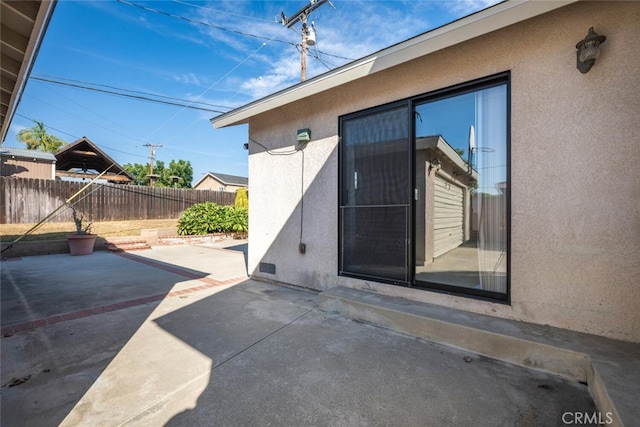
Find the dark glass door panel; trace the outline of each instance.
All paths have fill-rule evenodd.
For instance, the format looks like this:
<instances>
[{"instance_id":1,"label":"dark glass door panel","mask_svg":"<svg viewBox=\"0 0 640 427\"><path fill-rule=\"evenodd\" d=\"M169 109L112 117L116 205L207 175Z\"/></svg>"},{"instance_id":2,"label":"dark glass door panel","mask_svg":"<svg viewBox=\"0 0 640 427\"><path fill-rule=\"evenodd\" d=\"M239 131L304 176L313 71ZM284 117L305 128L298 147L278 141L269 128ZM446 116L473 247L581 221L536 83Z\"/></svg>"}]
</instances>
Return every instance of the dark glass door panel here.
<instances>
[{"instance_id":1,"label":"dark glass door panel","mask_svg":"<svg viewBox=\"0 0 640 427\"><path fill-rule=\"evenodd\" d=\"M342 271L378 278L401 282L408 282L409 278L407 269L408 259L407 228L409 217L409 208L405 206L374 206L342 207L342 214L343 244L342 251Z\"/></svg>"},{"instance_id":2,"label":"dark glass door panel","mask_svg":"<svg viewBox=\"0 0 640 427\"><path fill-rule=\"evenodd\" d=\"M395 282L409 283L409 267L410 197L411 193L410 142L409 137L410 123L407 103L401 105L377 110L373 112L346 117L341 120L340 170L341 182L340 209L341 242L340 273L372 277Z\"/></svg>"}]
</instances>

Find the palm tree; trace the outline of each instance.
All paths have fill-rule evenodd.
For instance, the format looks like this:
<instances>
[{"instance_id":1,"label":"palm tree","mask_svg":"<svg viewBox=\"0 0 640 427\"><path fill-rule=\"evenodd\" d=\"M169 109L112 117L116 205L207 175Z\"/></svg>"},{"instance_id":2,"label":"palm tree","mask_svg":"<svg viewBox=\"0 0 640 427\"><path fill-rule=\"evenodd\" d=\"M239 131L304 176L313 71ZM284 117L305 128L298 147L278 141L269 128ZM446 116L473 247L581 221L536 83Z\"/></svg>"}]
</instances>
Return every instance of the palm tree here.
<instances>
[{"instance_id":1,"label":"palm tree","mask_svg":"<svg viewBox=\"0 0 640 427\"><path fill-rule=\"evenodd\" d=\"M47 133L43 122L34 121L35 125L29 129L24 129L17 133L17 139L26 145L27 149L32 150L38 150L46 152L54 153L67 143L53 135Z\"/></svg>"}]
</instances>

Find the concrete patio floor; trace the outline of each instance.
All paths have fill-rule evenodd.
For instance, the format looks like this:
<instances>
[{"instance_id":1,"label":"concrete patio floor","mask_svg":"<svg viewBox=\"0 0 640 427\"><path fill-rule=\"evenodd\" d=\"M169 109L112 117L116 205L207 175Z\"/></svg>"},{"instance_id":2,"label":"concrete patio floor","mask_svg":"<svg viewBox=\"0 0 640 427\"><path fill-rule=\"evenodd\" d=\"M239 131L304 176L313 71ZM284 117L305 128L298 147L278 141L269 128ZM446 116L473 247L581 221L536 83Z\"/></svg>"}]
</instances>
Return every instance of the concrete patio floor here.
<instances>
[{"instance_id":1,"label":"concrete patio floor","mask_svg":"<svg viewBox=\"0 0 640 427\"><path fill-rule=\"evenodd\" d=\"M479 251L476 242L468 242L442 255L425 265L416 265L416 279L427 282L478 289L483 289L481 283L480 276L484 276L486 281L490 283L495 281L502 285L506 286L506 267L507 261L504 251L486 249Z\"/></svg>"},{"instance_id":2,"label":"concrete patio floor","mask_svg":"<svg viewBox=\"0 0 640 427\"><path fill-rule=\"evenodd\" d=\"M109 425L176 426L330 425L345 426L376 425L422 426L439 425L509 426L562 425L563 413L593 413L596 409L585 385L370 325L318 310L318 294L247 279L243 242L230 242L231 248L215 245L162 247L120 255L100 251L86 257L72 257L66 254L31 257L2 262L2 318L1 426Z\"/></svg>"}]
</instances>

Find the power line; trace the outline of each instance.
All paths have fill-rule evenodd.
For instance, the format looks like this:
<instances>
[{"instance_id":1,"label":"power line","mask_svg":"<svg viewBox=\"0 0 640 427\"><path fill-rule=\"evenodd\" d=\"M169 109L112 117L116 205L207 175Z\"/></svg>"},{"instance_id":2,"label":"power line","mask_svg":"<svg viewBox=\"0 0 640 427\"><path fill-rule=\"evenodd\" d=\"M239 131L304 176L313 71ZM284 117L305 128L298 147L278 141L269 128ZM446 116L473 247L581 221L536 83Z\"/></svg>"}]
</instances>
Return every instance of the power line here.
<instances>
[{"instance_id":1,"label":"power line","mask_svg":"<svg viewBox=\"0 0 640 427\"><path fill-rule=\"evenodd\" d=\"M219 113L224 113L224 111L190 105L191 104L185 104L174 102L160 100L142 96L126 94L113 91L86 86L73 83L57 81L55 80L36 77L31 76L30 79L50 83L83 89L103 93L151 102L193 109Z\"/></svg>"},{"instance_id":2,"label":"power line","mask_svg":"<svg viewBox=\"0 0 640 427\"><path fill-rule=\"evenodd\" d=\"M118 2L123 4L141 9L146 11L155 13L181 20L191 23L229 32L248 37L256 38L262 40L272 41L293 46L297 46L297 44L292 42L261 36L227 28L221 26L215 25L178 15L141 5L124 0L115 0ZM323 52L323 55L351 61L354 59L348 58Z\"/></svg>"},{"instance_id":3,"label":"power line","mask_svg":"<svg viewBox=\"0 0 640 427\"><path fill-rule=\"evenodd\" d=\"M154 182L157 177L154 173L154 169L155 151L156 148L161 148L162 146L163 145L151 144L150 143L143 146L151 148L150 149L150 173L148 174L149 180L149 184L152 188L154 186Z\"/></svg>"},{"instance_id":4,"label":"power line","mask_svg":"<svg viewBox=\"0 0 640 427\"><path fill-rule=\"evenodd\" d=\"M217 13L225 14L231 16L239 17L245 19L250 19L265 22L271 23L274 21L261 18L237 14L229 12L200 5L194 4L179 0L172 0L174 3L181 4L197 8L213 11Z\"/></svg>"},{"instance_id":5,"label":"power line","mask_svg":"<svg viewBox=\"0 0 640 427\"><path fill-rule=\"evenodd\" d=\"M99 117L103 120L111 123L123 129L127 132L126 134L111 127L105 127L102 123L97 123L91 120L79 116L73 113L63 110L57 107L59 110L68 114L93 124L109 131L123 136L127 138L131 138L131 134L135 134L144 139L145 137L133 130L132 130L97 112L56 90L51 87L44 85L44 87L54 93L59 97L63 98L89 112ZM45 102L41 100L39 101L45 103Z\"/></svg>"},{"instance_id":6,"label":"power line","mask_svg":"<svg viewBox=\"0 0 640 427\"><path fill-rule=\"evenodd\" d=\"M112 127L107 127L102 124L80 116L64 109L59 106L61 105L56 105L26 93L25 96L32 98L45 105L48 105L59 111L84 121L113 133L118 134L135 142L130 135L117 130ZM103 116L74 101L60 93L50 88L45 86L49 90L55 93L59 96L67 99L74 103L103 118ZM106 120L107 120L124 129L129 133L136 134L146 140L143 136L136 132L132 131L108 118Z\"/></svg>"},{"instance_id":7,"label":"power line","mask_svg":"<svg viewBox=\"0 0 640 427\"><path fill-rule=\"evenodd\" d=\"M297 22L301 22L301 81L305 82L307 65L306 67L307 46L315 45L315 30L312 22L311 27L307 27L307 19L312 12L327 2L329 0L321 0L317 1L312 1L290 17L288 17L281 11L281 23L288 28L292 28ZM320 61L320 62L326 66L324 62Z\"/></svg>"},{"instance_id":8,"label":"power line","mask_svg":"<svg viewBox=\"0 0 640 427\"><path fill-rule=\"evenodd\" d=\"M126 152L114 148L96 144L94 144L100 148L106 149L128 155L137 157L146 158L148 157L140 155ZM70 136L75 139L80 139L80 137L76 136L64 131L60 130L46 124L46 127L60 133ZM32 122L36 122L36 120L25 116L17 112L16 115Z\"/></svg>"},{"instance_id":9,"label":"power line","mask_svg":"<svg viewBox=\"0 0 640 427\"><path fill-rule=\"evenodd\" d=\"M259 47L254 51L250 53L247 57L240 62L233 68L211 85L195 99L197 100L232 73L244 63L247 61L254 55L267 45L267 43L263 42L260 47ZM150 137L156 133L170 121L178 115L182 110L175 114L151 134ZM192 126L196 121L195 121L183 129Z\"/></svg>"},{"instance_id":10,"label":"power line","mask_svg":"<svg viewBox=\"0 0 640 427\"><path fill-rule=\"evenodd\" d=\"M266 37L256 35L242 32L238 30L234 30L215 25L174 14L145 6L129 2L125 0L116 0L117 2L151 12L178 19L195 24L202 25L212 28L241 35L244 36L251 37L263 40L275 41L284 44L295 45L294 43L290 42L273 39Z\"/></svg>"},{"instance_id":11,"label":"power line","mask_svg":"<svg viewBox=\"0 0 640 427\"><path fill-rule=\"evenodd\" d=\"M193 101L186 99L167 96L148 92L132 90L108 85L78 80L62 77L43 74L37 74L31 77L36 79L37 77L46 78L59 81L65 81L94 86L107 88L119 91L132 93L144 95L178 101L186 103L195 103L211 107L231 109L231 107L219 105L198 101Z\"/></svg>"},{"instance_id":12,"label":"power line","mask_svg":"<svg viewBox=\"0 0 640 427\"><path fill-rule=\"evenodd\" d=\"M79 137L55 128L50 126L45 126L47 127L56 131L56 132L64 134L71 137L75 139L79 139ZM25 116L19 113L16 113L15 115L23 118L32 122L36 122L36 120Z\"/></svg>"}]
</instances>

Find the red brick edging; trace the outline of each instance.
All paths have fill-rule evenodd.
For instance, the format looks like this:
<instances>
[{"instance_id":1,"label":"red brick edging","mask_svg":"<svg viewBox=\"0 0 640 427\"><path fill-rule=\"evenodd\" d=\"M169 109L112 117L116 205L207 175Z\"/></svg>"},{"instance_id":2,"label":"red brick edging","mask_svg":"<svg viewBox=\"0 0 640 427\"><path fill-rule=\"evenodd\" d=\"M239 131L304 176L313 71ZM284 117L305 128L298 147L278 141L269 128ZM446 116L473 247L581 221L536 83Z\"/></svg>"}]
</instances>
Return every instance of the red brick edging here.
<instances>
[{"instance_id":1,"label":"red brick edging","mask_svg":"<svg viewBox=\"0 0 640 427\"><path fill-rule=\"evenodd\" d=\"M183 295L208 289L219 286L235 284L239 283L247 279L247 277L240 277L221 281L201 276L190 271L151 260L145 259L122 252L114 254L122 257L186 277L190 279L197 280L204 284L192 287L167 293L144 297L132 300L66 313L55 315L49 317L2 327L0 333L1 337L10 336L15 333L26 331L67 321L113 311L163 300L165 298L179 297Z\"/></svg>"}]
</instances>

